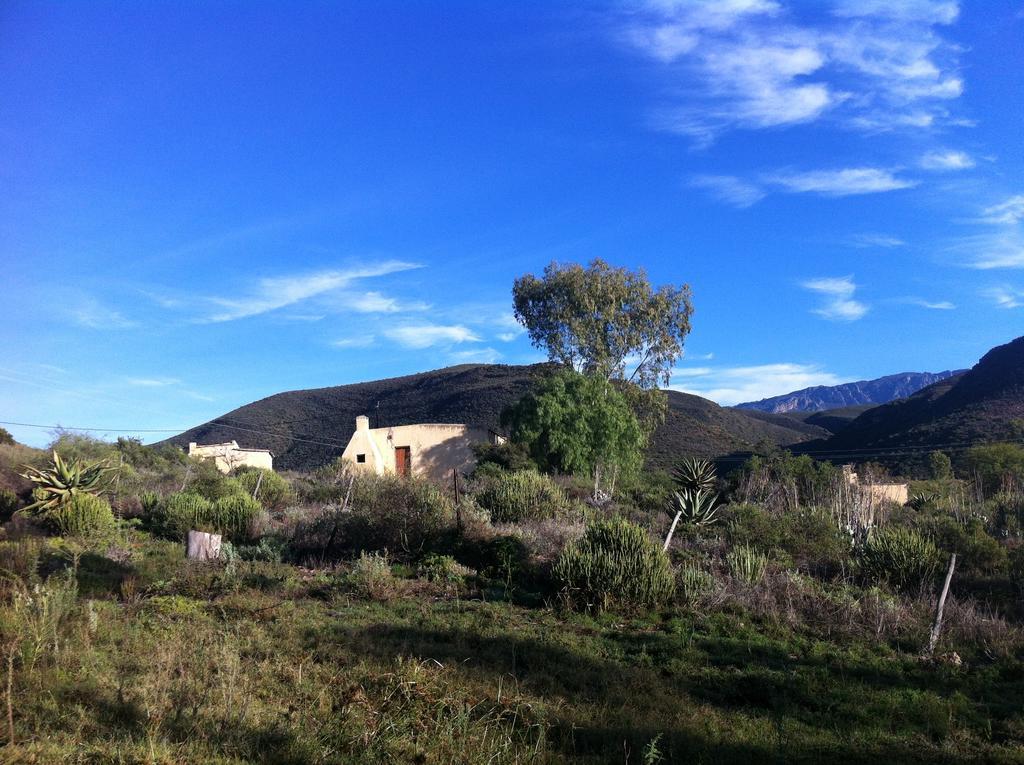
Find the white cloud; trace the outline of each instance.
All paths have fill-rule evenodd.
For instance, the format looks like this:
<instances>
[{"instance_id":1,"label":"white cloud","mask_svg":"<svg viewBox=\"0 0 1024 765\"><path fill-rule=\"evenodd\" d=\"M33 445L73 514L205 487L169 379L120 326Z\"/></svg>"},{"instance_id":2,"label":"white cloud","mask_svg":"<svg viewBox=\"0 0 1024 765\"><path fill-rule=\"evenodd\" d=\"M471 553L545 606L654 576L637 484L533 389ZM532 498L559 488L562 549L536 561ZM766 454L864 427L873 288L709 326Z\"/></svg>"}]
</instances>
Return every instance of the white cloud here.
<instances>
[{"instance_id":1,"label":"white cloud","mask_svg":"<svg viewBox=\"0 0 1024 765\"><path fill-rule=\"evenodd\" d=\"M333 347L342 348L357 348L368 347L374 344L375 340L375 336L371 334L363 336L343 338L335 340L330 343Z\"/></svg>"},{"instance_id":2,"label":"white cloud","mask_svg":"<svg viewBox=\"0 0 1024 765\"><path fill-rule=\"evenodd\" d=\"M970 156L963 152L955 151L936 151L927 153L920 158L919 164L923 169L941 171L967 169L974 167L976 163Z\"/></svg>"},{"instance_id":3,"label":"white cloud","mask_svg":"<svg viewBox=\"0 0 1024 765\"><path fill-rule=\"evenodd\" d=\"M451 345L466 342L480 342L480 337L469 329L462 325L442 325L424 324L422 325L411 325L389 329L384 332L385 336L405 347L413 349L420 349L442 345Z\"/></svg>"},{"instance_id":4,"label":"white cloud","mask_svg":"<svg viewBox=\"0 0 1024 765\"><path fill-rule=\"evenodd\" d=\"M850 242L853 246L860 247L865 247L892 248L901 247L906 245L905 241L897 237L885 234L873 233L863 233L852 236Z\"/></svg>"},{"instance_id":5,"label":"white cloud","mask_svg":"<svg viewBox=\"0 0 1024 765\"><path fill-rule=\"evenodd\" d=\"M841 0L834 11L835 15L842 17L876 17L928 24L939 24L948 25L955 21L959 13L958 3L933 0L900 0L896 2L892 0Z\"/></svg>"},{"instance_id":6,"label":"white cloud","mask_svg":"<svg viewBox=\"0 0 1024 765\"><path fill-rule=\"evenodd\" d=\"M765 181L792 193L815 193L827 196L844 196L886 192L915 186L917 182L897 177L889 170L878 168L865 167L834 170L820 170L801 172L782 172L764 177Z\"/></svg>"},{"instance_id":7,"label":"white cloud","mask_svg":"<svg viewBox=\"0 0 1024 765\"><path fill-rule=\"evenodd\" d=\"M736 177L727 175L699 175L691 179L691 186L708 190L714 198L732 205L738 208L747 208L764 198L766 194L760 187Z\"/></svg>"},{"instance_id":8,"label":"white cloud","mask_svg":"<svg viewBox=\"0 0 1024 765\"><path fill-rule=\"evenodd\" d=\"M952 310L956 308L955 304L949 301L929 301L925 299L912 297L904 300L905 303L932 310Z\"/></svg>"},{"instance_id":9,"label":"white cloud","mask_svg":"<svg viewBox=\"0 0 1024 765\"><path fill-rule=\"evenodd\" d=\"M1024 195L1015 195L1001 203L985 208L981 220L986 223L1008 225L1014 225L1024 220Z\"/></svg>"},{"instance_id":10,"label":"white cloud","mask_svg":"<svg viewBox=\"0 0 1024 765\"><path fill-rule=\"evenodd\" d=\"M709 144L719 132L732 128L769 128L830 119L850 128L870 130L931 127L938 121L954 122L943 104L962 95L963 83L957 72L960 49L939 36L939 28L956 20L957 3L891 2L880 0L852 0L841 2L831 15L821 15L813 4L770 2L651 2L628 15L626 38L632 47L656 61L665 80L664 92L686 93L686 102L663 108L657 121L660 128L689 135L700 144Z\"/></svg>"},{"instance_id":11,"label":"white cloud","mask_svg":"<svg viewBox=\"0 0 1024 765\"><path fill-rule=\"evenodd\" d=\"M826 319L837 321L854 321L863 317L869 310L867 305L853 299L857 286L853 281L852 275L843 277L831 277L814 279L803 282L801 286L813 292L823 295L826 299L824 305L812 311Z\"/></svg>"},{"instance_id":12,"label":"white cloud","mask_svg":"<svg viewBox=\"0 0 1024 765\"><path fill-rule=\"evenodd\" d=\"M211 298L212 302L221 307L222 311L207 317L202 321L211 322L224 322L258 315L292 305L316 296L349 286L354 280L382 276L420 267L416 264L395 260L344 270L331 270L295 276L263 278L253 294L243 298Z\"/></svg>"},{"instance_id":13,"label":"white cloud","mask_svg":"<svg viewBox=\"0 0 1024 765\"><path fill-rule=\"evenodd\" d=\"M954 251L965 254L970 258L964 265L978 270L1009 269L1024 268L1024 236L1016 227L998 233L964 237L953 247Z\"/></svg>"},{"instance_id":14,"label":"white cloud","mask_svg":"<svg viewBox=\"0 0 1024 765\"><path fill-rule=\"evenodd\" d=\"M1024 290L1020 290L1008 287L997 287L985 291L984 294L992 300L996 306L1006 309L1012 309L1024 307Z\"/></svg>"},{"instance_id":15,"label":"white cloud","mask_svg":"<svg viewBox=\"0 0 1024 765\"><path fill-rule=\"evenodd\" d=\"M685 377L684 381L672 384L670 388L708 398L724 406L753 401L818 385L835 385L846 381L833 374L822 369L817 365L790 363L776 363L760 365L716 368L702 375L680 375L677 369L672 378Z\"/></svg>"},{"instance_id":16,"label":"white cloud","mask_svg":"<svg viewBox=\"0 0 1024 765\"><path fill-rule=\"evenodd\" d=\"M498 339L504 342L510 342L516 339L521 333L511 332L506 332L504 333L499 333L497 336Z\"/></svg>"},{"instance_id":17,"label":"white cloud","mask_svg":"<svg viewBox=\"0 0 1024 765\"><path fill-rule=\"evenodd\" d=\"M163 387L177 385L181 383L180 379L172 378L140 378L130 377L125 379L129 385L141 387Z\"/></svg>"},{"instance_id":18,"label":"white cloud","mask_svg":"<svg viewBox=\"0 0 1024 765\"><path fill-rule=\"evenodd\" d=\"M125 329L137 326L136 322L128 319L121 312L103 305L98 301L92 298L85 298L73 308L69 309L70 316L78 325L92 329Z\"/></svg>"},{"instance_id":19,"label":"white cloud","mask_svg":"<svg viewBox=\"0 0 1024 765\"><path fill-rule=\"evenodd\" d=\"M684 358L688 361L709 361L714 359L714 353L712 352L701 354L687 354Z\"/></svg>"},{"instance_id":20,"label":"white cloud","mask_svg":"<svg viewBox=\"0 0 1024 765\"><path fill-rule=\"evenodd\" d=\"M696 377L711 375L715 370L711 367L678 367L673 372L673 377Z\"/></svg>"},{"instance_id":21,"label":"white cloud","mask_svg":"<svg viewBox=\"0 0 1024 765\"><path fill-rule=\"evenodd\" d=\"M350 308L361 313L392 313L427 310L431 306L422 302L401 302L395 298L386 296L377 291L372 291L359 295L345 297L344 304Z\"/></svg>"},{"instance_id":22,"label":"white cloud","mask_svg":"<svg viewBox=\"0 0 1024 765\"><path fill-rule=\"evenodd\" d=\"M494 348L488 347L482 349L453 352L449 355L451 360L457 363L469 363L492 364L497 362L503 355Z\"/></svg>"}]
</instances>

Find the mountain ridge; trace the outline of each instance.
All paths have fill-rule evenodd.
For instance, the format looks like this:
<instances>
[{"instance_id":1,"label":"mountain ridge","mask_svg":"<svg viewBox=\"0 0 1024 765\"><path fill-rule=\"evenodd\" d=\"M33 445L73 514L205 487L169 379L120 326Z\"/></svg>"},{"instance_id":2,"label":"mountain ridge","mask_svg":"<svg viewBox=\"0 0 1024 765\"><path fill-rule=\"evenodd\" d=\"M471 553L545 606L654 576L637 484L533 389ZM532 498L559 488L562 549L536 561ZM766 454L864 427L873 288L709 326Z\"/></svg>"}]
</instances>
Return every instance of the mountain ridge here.
<instances>
[{"instance_id":1,"label":"mountain ridge","mask_svg":"<svg viewBox=\"0 0 1024 765\"><path fill-rule=\"evenodd\" d=\"M941 372L902 372L869 380L862 380L830 386L814 386L752 402L744 402L734 406L739 409L763 411L779 414L794 412L817 412L866 405L878 405L905 398L930 385L960 374L967 370L948 370Z\"/></svg>"},{"instance_id":2,"label":"mountain ridge","mask_svg":"<svg viewBox=\"0 0 1024 765\"><path fill-rule=\"evenodd\" d=\"M354 429L356 415L368 414L374 427L426 422L455 423L498 429L501 412L531 390L538 377L554 367L545 363L526 366L469 364L384 379L343 385L281 392L250 403L163 441L185 448L189 442L211 443L235 440L247 447L269 448L275 455L275 466L284 469L310 469L330 462L342 453ZM715 457L751 449L765 440L781 447L827 436L829 431L788 417L731 409L694 395L669 390L667 418L652 436L647 463L653 467L667 467L683 456Z\"/></svg>"}]
</instances>

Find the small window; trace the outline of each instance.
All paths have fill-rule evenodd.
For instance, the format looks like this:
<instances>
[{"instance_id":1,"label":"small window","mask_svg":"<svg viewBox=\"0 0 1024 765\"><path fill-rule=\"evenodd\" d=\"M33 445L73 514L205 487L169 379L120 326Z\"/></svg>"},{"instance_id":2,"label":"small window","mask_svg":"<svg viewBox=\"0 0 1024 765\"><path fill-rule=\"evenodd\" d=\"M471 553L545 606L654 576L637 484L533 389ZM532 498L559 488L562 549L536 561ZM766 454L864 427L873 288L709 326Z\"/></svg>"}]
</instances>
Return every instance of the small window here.
<instances>
[{"instance_id":1,"label":"small window","mask_svg":"<svg viewBox=\"0 0 1024 765\"><path fill-rule=\"evenodd\" d=\"M356 458L357 463L365 463L366 461L366 455L364 454L358 454L357 453Z\"/></svg>"}]
</instances>

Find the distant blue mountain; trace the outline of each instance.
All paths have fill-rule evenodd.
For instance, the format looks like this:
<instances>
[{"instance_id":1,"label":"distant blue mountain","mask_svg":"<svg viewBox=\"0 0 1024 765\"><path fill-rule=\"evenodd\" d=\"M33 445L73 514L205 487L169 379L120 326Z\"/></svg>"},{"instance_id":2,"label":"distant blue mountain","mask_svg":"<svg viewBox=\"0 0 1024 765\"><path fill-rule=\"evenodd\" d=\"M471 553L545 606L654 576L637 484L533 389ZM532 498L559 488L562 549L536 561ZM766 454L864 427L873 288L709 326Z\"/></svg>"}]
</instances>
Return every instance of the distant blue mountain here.
<instances>
[{"instance_id":1,"label":"distant blue mountain","mask_svg":"<svg viewBox=\"0 0 1024 765\"><path fill-rule=\"evenodd\" d=\"M873 380L861 381L832 386L816 386L758 401L738 404L736 408L762 411L771 413L814 412L868 404L879 405L907 397L928 386L962 373L964 369L934 373L923 373L907 372L890 375Z\"/></svg>"}]
</instances>

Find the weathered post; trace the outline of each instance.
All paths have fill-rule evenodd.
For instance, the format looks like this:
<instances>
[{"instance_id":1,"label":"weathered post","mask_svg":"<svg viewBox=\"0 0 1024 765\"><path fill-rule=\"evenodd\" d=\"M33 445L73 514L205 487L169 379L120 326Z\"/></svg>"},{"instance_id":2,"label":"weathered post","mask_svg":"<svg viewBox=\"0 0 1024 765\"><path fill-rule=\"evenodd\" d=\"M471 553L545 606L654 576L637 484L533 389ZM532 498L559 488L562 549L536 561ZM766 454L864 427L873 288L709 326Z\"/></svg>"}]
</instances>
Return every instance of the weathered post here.
<instances>
[{"instance_id":1,"label":"weathered post","mask_svg":"<svg viewBox=\"0 0 1024 765\"><path fill-rule=\"evenodd\" d=\"M926 654L929 658L932 656L937 645L940 637L943 621L943 611L954 571L956 559L956 553L952 553L950 559L943 587L938 601L935 619L931 632L928 646Z\"/></svg>"},{"instance_id":2,"label":"weathered post","mask_svg":"<svg viewBox=\"0 0 1024 765\"><path fill-rule=\"evenodd\" d=\"M214 560L219 558L222 538L220 534L216 534L190 530L187 539L187 557L191 560Z\"/></svg>"}]
</instances>

